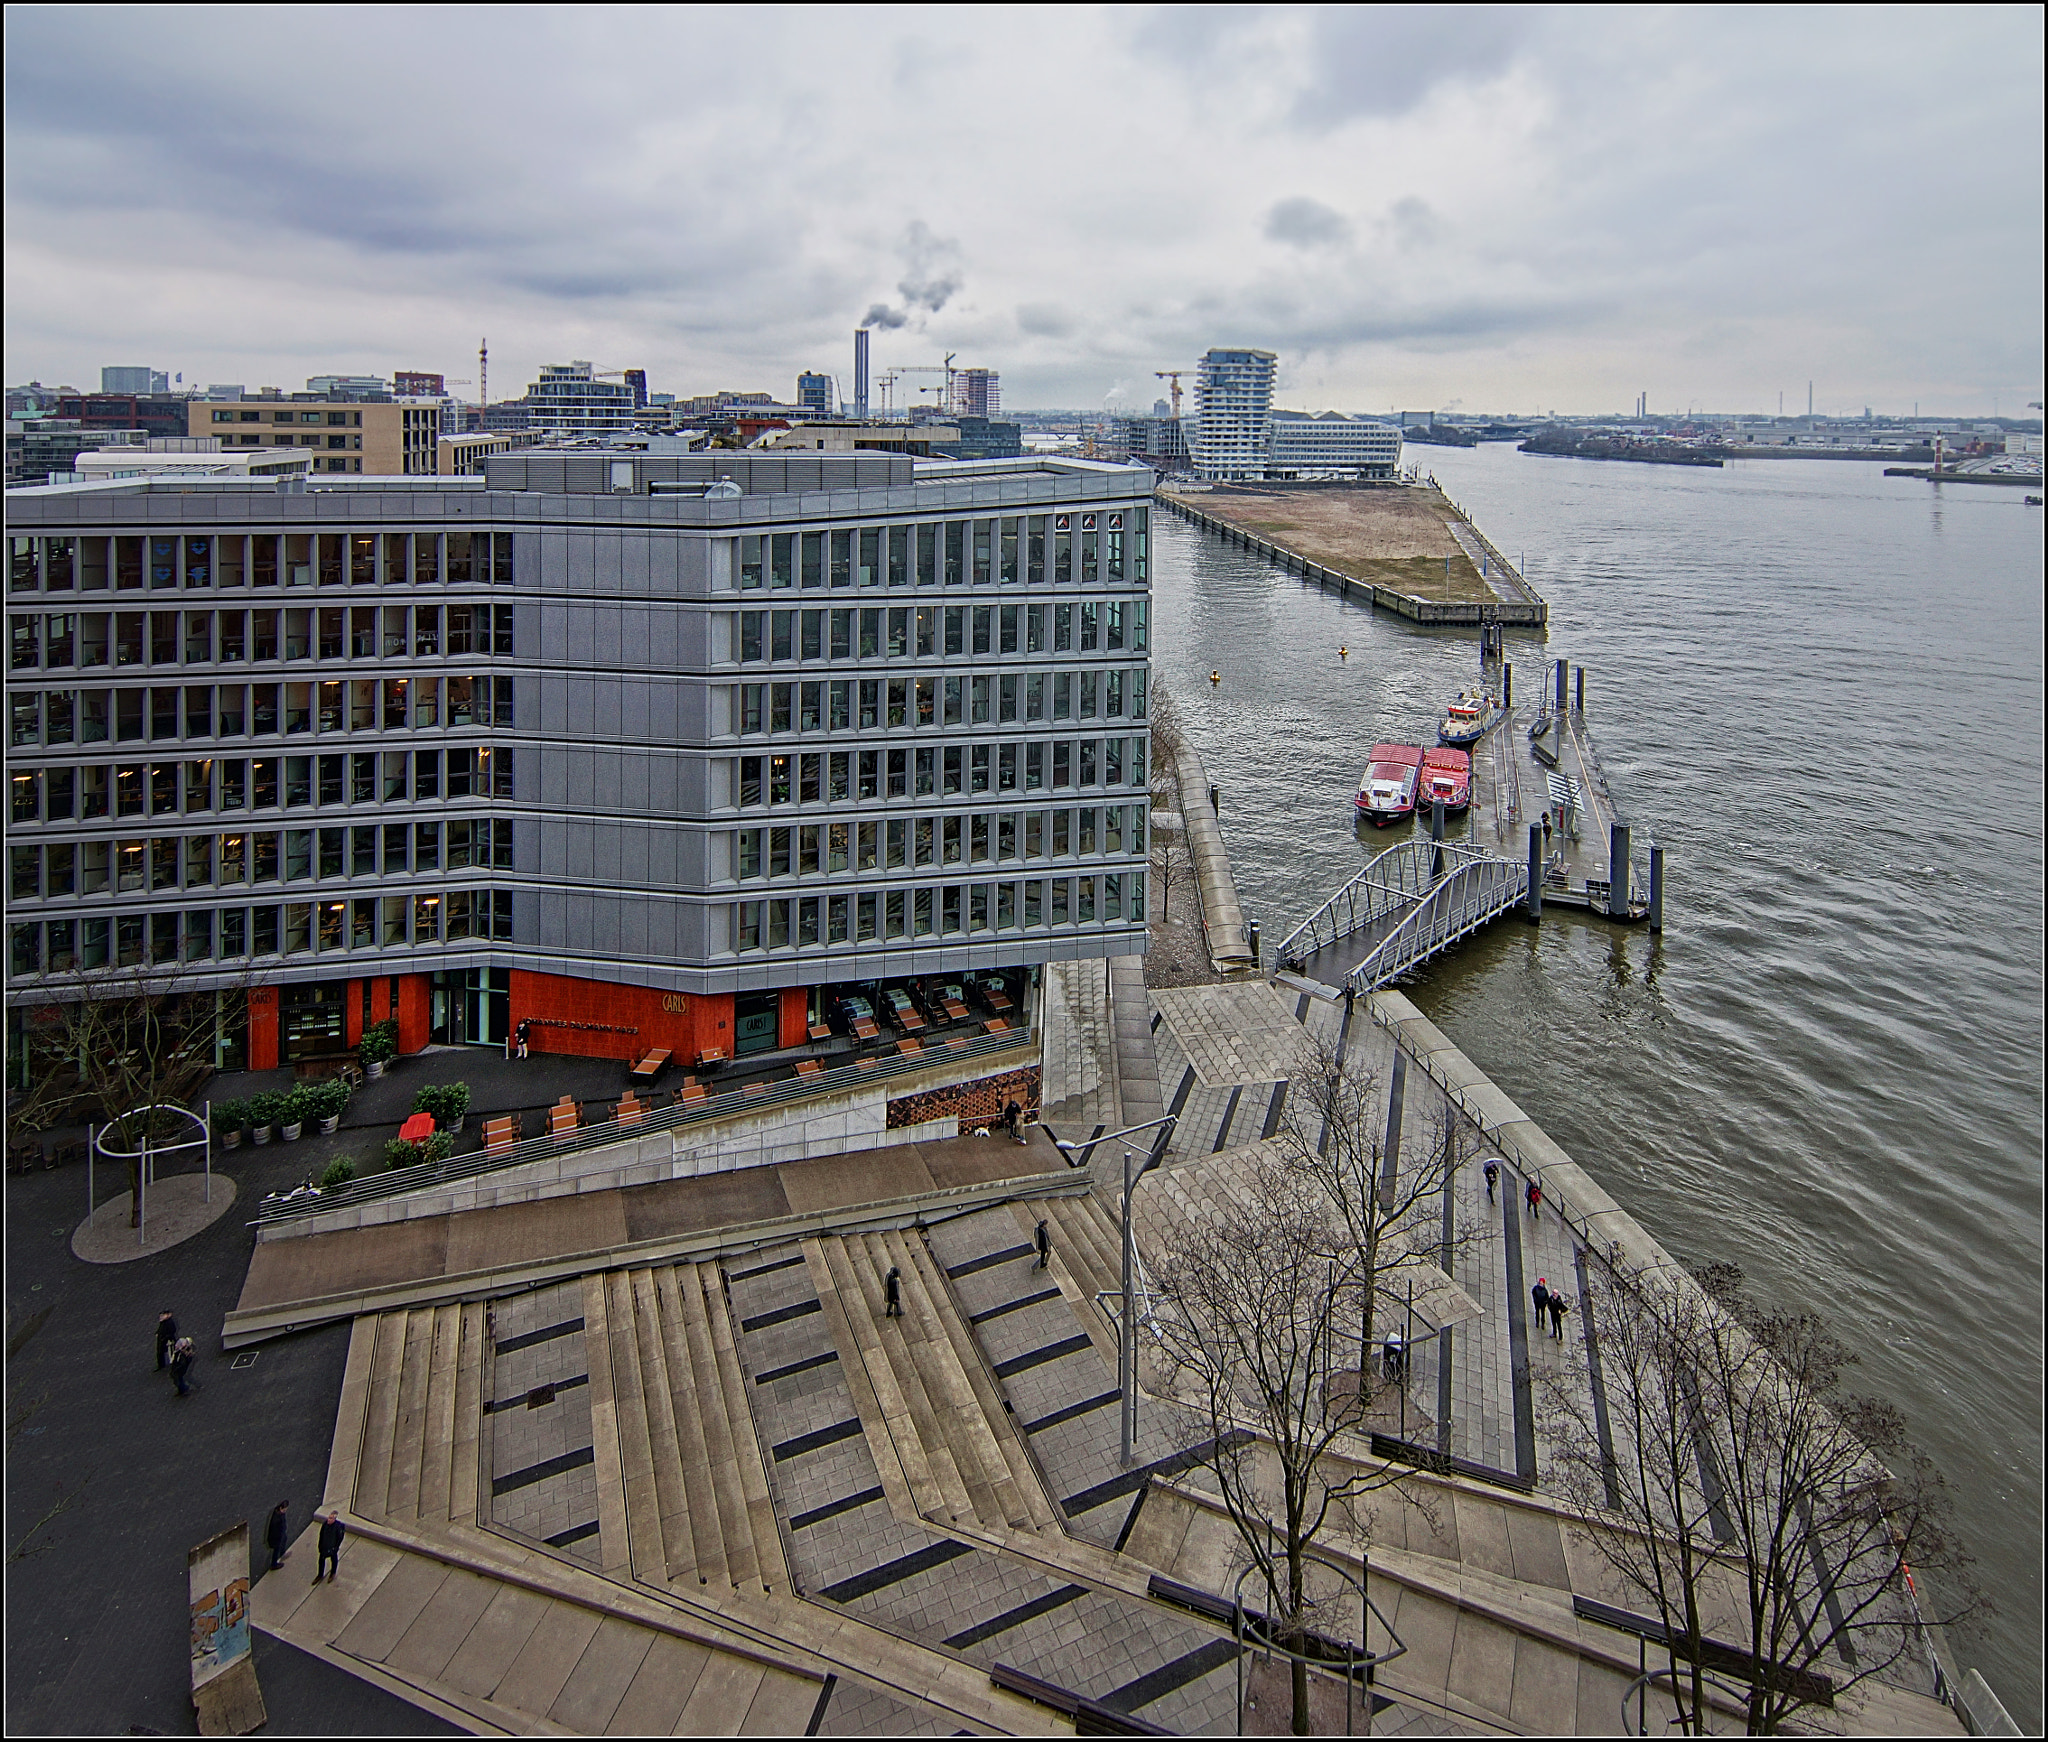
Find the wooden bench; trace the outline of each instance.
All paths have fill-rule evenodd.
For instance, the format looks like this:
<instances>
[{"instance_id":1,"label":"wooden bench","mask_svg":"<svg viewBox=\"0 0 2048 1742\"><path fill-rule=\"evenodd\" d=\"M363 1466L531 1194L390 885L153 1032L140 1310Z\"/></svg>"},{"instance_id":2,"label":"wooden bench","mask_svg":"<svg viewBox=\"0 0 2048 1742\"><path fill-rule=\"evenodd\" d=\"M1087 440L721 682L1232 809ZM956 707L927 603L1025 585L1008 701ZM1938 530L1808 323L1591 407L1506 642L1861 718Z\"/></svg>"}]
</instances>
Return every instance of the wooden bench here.
<instances>
[{"instance_id":1,"label":"wooden bench","mask_svg":"<svg viewBox=\"0 0 2048 1742\"><path fill-rule=\"evenodd\" d=\"M520 1122L515 1114L489 1119L484 1125L485 1149L489 1152L511 1147L520 1140Z\"/></svg>"},{"instance_id":2,"label":"wooden bench","mask_svg":"<svg viewBox=\"0 0 2048 1742\"><path fill-rule=\"evenodd\" d=\"M863 1017L854 1017L851 1022L852 1031L857 1038L864 1041L871 1041L879 1038L879 1028L871 1019Z\"/></svg>"},{"instance_id":3,"label":"wooden bench","mask_svg":"<svg viewBox=\"0 0 2048 1742\"><path fill-rule=\"evenodd\" d=\"M577 1130L581 1125L580 1111L571 1097L566 1096L549 1110L549 1132L552 1137L563 1137Z\"/></svg>"},{"instance_id":4,"label":"wooden bench","mask_svg":"<svg viewBox=\"0 0 2048 1742\"><path fill-rule=\"evenodd\" d=\"M700 1068L718 1065L727 1061L728 1055L721 1049L709 1046L698 1053L696 1063Z\"/></svg>"},{"instance_id":5,"label":"wooden bench","mask_svg":"<svg viewBox=\"0 0 2048 1742\"><path fill-rule=\"evenodd\" d=\"M970 1014L967 1008L956 999L948 998L943 1000L942 1007L950 1019L957 1022L966 1020Z\"/></svg>"},{"instance_id":6,"label":"wooden bench","mask_svg":"<svg viewBox=\"0 0 2048 1742\"><path fill-rule=\"evenodd\" d=\"M667 1066L672 1056L671 1051L665 1048L656 1048L650 1050L631 1066L628 1077L634 1084L653 1083Z\"/></svg>"},{"instance_id":7,"label":"wooden bench","mask_svg":"<svg viewBox=\"0 0 2048 1742\"><path fill-rule=\"evenodd\" d=\"M820 1074L822 1068L818 1060L811 1058L806 1058L797 1061L795 1067L797 1074L805 1076Z\"/></svg>"},{"instance_id":8,"label":"wooden bench","mask_svg":"<svg viewBox=\"0 0 2048 1742\"><path fill-rule=\"evenodd\" d=\"M642 1102L630 1091L618 1102L615 1117L620 1124L639 1122L645 1118L646 1104Z\"/></svg>"},{"instance_id":9,"label":"wooden bench","mask_svg":"<svg viewBox=\"0 0 2048 1742\"><path fill-rule=\"evenodd\" d=\"M983 1026L986 1033L998 1033L1008 1031L1009 1023L999 1015L988 1020Z\"/></svg>"},{"instance_id":10,"label":"wooden bench","mask_svg":"<svg viewBox=\"0 0 2048 1742\"><path fill-rule=\"evenodd\" d=\"M821 1023L814 1023L809 1026L808 1034L811 1041L816 1042L828 1040L832 1034L828 1025Z\"/></svg>"},{"instance_id":11,"label":"wooden bench","mask_svg":"<svg viewBox=\"0 0 2048 1742\"><path fill-rule=\"evenodd\" d=\"M689 1104L706 1099L708 1092L704 1085L692 1081L684 1084L677 1092L676 1100L679 1105Z\"/></svg>"}]
</instances>

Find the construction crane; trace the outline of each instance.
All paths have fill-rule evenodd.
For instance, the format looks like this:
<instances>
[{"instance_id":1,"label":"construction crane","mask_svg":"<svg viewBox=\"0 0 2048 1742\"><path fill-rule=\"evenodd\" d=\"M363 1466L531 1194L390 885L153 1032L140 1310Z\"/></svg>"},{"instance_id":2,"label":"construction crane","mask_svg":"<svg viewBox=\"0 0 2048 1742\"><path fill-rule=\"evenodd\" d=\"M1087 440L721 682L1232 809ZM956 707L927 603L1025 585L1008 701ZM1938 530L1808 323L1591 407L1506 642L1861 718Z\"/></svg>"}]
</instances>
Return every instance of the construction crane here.
<instances>
[{"instance_id":1,"label":"construction crane","mask_svg":"<svg viewBox=\"0 0 2048 1742\"><path fill-rule=\"evenodd\" d=\"M1182 375L1197 373L1193 370L1178 370L1174 371L1155 371L1156 378L1169 380L1172 415L1176 421L1181 415L1182 389L1180 383Z\"/></svg>"},{"instance_id":2,"label":"construction crane","mask_svg":"<svg viewBox=\"0 0 2048 1742\"><path fill-rule=\"evenodd\" d=\"M953 396L954 360L958 353L947 353L943 365L923 365L897 366L882 373L878 380L880 390L882 407L885 412L890 408L891 395L898 377L913 373L940 373L944 378L943 390L946 404L949 408ZM922 388L918 391L932 391Z\"/></svg>"}]
</instances>

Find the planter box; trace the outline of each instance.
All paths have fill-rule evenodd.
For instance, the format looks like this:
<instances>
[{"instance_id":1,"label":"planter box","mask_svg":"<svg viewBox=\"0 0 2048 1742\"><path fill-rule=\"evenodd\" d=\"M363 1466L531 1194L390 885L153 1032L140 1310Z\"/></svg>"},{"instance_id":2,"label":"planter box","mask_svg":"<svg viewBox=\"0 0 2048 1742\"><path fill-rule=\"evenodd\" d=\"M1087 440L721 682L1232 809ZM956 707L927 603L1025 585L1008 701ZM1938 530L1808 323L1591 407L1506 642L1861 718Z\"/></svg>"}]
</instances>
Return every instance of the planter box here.
<instances>
[{"instance_id":1,"label":"planter box","mask_svg":"<svg viewBox=\"0 0 2048 1742\"><path fill-rule=\"evenodd\" d=\"M284 1123L280 1128L280 1134L284 1141L296 1141L301 1137L303 1127L301 1122Z\"/></svg>"},{"instance_id":2,"label":"planter box","mask_svg":"<svg viewBox=\"0 0 2048 1742\"><path fill-rule=\"evenodd\" d=\"M340 1122L340 1114L320 1119L319 1130L321 1135L331 1135L337 1130Z\"/></svg>"},{"instance_id":3,"label":"planter box","mask_svg":"<svg viewBox=\"0 0 2048 1742\"><path fill-rule=\"evenodd\" d=\"M244 1134L240 1128L223 1130L218 1136L222 1149L230 1149L239 1148Z\"/></svg>"},{"instance_id":4,"label":"planter box","mask_svg":"<svg viewBox=\"0 0 2048 1742\"><path fill-rule=\"evenodd\" d=\"M250 1134L252 1142L256 1145L267 1145L272 1139L272 1130L269 1125L251 1128Z\"/></svg>"},{"instance_id":5,"label":"planter box","mask_svg":"<svg viewBox=\"0 0 2048 1742\"><path fill-rule=\"evenodd\" d=\"M375 1080L380 1078L384 1075L390 1061L384 1060L365 1061L364 1067L366 1080Z\"/></svg>"}]
</instances>

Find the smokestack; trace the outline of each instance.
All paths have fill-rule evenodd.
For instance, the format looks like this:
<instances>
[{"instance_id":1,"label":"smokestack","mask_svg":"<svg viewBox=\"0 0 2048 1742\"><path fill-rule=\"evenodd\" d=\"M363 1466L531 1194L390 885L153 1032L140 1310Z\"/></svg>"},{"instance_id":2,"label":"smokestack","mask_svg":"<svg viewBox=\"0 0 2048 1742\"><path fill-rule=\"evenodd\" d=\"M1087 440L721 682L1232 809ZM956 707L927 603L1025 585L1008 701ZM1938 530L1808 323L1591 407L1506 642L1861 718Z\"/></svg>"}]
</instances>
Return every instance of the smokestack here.
<instances>
[{"instance_id":1,"label":"smokestack","mask_svg":"<svg viewBox=\"0 0 2048 1742\"><path fill-rule=\"evenodd\" d=\"M854 410L856 419L865 422L869 414L868 356L869 352L869 331L865 328L857 328L854 337Z\"/></svg>"}]
</instances>

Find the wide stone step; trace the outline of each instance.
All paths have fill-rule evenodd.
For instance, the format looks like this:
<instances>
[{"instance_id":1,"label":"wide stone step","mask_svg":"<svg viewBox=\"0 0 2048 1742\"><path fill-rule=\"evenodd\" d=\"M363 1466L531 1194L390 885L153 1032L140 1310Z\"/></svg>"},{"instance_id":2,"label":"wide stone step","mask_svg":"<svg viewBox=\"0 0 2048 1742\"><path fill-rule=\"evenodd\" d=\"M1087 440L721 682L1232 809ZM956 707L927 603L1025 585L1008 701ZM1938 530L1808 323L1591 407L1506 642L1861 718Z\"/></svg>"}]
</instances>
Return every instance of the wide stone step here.
<instances>
[{"instance_id":1,"label":"wide stone step","mask_svg":"<svg viewBox=\"0 0 2048 1742\"><path fill-rule=\"evenodd\" d=\"M764 1593L788 1593L791 1581L782 1551L762 1454L746 1395L747 1383L738 1355L722 1274L716 1262L694 1265L709 1328L719 1392L724 1404L724 1430L731 1447L740 1482L741 1509L748 1537L743 1552L734 1556L728 1537L728 1561L737 1584L752 1579Z\"/></svg>"},{"instance_id":2,"label":"wide stone step","mask_svg":"<svg viewBox=\"0 0 2048 1742\"><path fill-rule=\"evenodd\" d=\"M711 1304L706 1297L707 1267L690 1264L676 1266L678 1293L716 1507L726 1578L733 1588L752 1587L761 1582L761 1567L741 1469L741 1441L735 1434L719 1367ZM722 1297L716 1311L723 1316Z\"/></svg>"},{"instance_id":3,"label":"wide stone step","mask_svg":"<svg viewBox=\"0 0 2048 1742\"><path fill-rule=\"evenodd\" d=\"M671 1422L681 1494L688 1517L672 1532L664 1525L669 1549L668 1575L671 1581L725 1587L730 1581L698 1374L692 1356L680 1290L695 1283L694 1267L660 1266L651 1272L668 1385L665 1405ZM687 1528L687 1558L680 1552Z\"/></svg>"},{"instance_id":4,"label":"wide stone step","mask_svg":"<svg viewBox=\"0 0 2048 1742\"><path fill-rule=\"evenodd\" d=\"M373 1322L373 1340L360 1461L357 1466L354 1499L355 1510L367 1518L385 1517L398 1412L398 1379L404 1351L406 1315L405 1311L378 1314Z\"/></svg>"},{"instance_id":5,"label":"wide stone step","mask_svg":"<svg viewBox=\"0 0 2048 1742\"><path fill-rule=\"evenodd\" d=\"M420 1308L405 1312L397 1392L397 1408L383 1515L396 1523L418 1518L423 1460L429 1423L428 1398L434 1352L436 1308Z\"/></svg>"}]
</instances>

